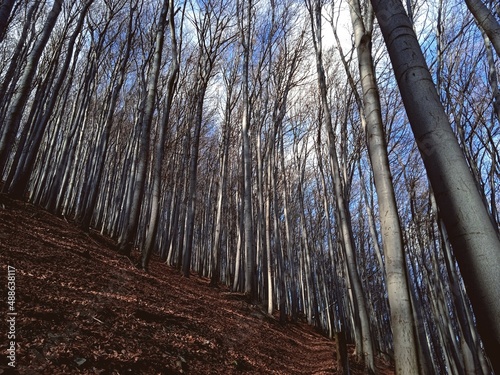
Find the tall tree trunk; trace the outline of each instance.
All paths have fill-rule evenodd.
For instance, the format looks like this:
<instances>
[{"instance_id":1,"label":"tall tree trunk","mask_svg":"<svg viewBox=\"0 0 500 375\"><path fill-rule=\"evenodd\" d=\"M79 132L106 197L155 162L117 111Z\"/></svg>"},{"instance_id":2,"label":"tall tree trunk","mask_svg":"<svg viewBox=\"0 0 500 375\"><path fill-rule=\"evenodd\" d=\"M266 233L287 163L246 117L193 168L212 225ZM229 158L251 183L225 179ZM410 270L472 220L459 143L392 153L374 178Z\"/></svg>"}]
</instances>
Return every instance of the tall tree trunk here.
<instances>
[{"instance_id":1,"label":"tall tree trunk","mask_svg":"<svg viewBox=\"0 0 500 375\"><path fill-rule=\"evenodd\" d=\"M245 286L244 291L251 296L252 300L257 298L256 281L256 261L254 244L253 225L252 202L252 160L250 138L249 133L250 121L249 75L251 32L251 21L253 12L252 10L253 4L252 0L243 0L244 9L240 9L243 15L240 24L241 41L243 49L242 96L243 103L242 130L242 153L243 175L243 212L244 234L245 264Z\"/></svg>"},{"instance_id":2,"label":"tall tree trunk","mask_svg":"<svg viewBox=\"0 0 500 375\"><path fill-rule=\"evenodd\" d=\"M334 253L334 246L331 233L332 225L327 196L328 193L321 152L321 143L320 137L321 131L319 128L318 133L317 152L318 162L318 166L321 178L321 185L323 192L323 208L325 212L328 249L329 258L332 265L334 281L334 294L338 299L339 295L338 290L340 289L336 278L336 267L337 269ZM337 355L337 370L343 374L348 375L350 371L348 356L346 334L344 330L344 323L345 317L341 306L342 302L339 303L337 299L336 303L339 307L339 312L337 320L332 327L335 332L335 336Z\"/></svg>"},{"instance_id":3,"label":"tall tree trunk","mask_svg":"<svg viewBox=\"0 0 500 375\"><path fill-rule=\"evenodd\" d=\"M371 49L373 13L369 3L364 21L359 0L349 0L349 6L354 31L363 96L363 105L366 127L368 150L373 171L379 207L382 238L384 248L387 286L394 346L396 371L398 375L410 375L419 373L417 348L409 287L407 281L405 260L402 235L390 168L381 111L380 97L375 75L375 69Z\"/></svg>"},{"instance_id":4,"label":"tall tree trunk","mask_svg":"<svg viewBox=\"0 0 500 375\"><path fill-rule=\"evenodd\" d=\"M155 39L155 46L154 50L153 63L148 79L147 92L143 109L144 112L140 124L140 131L139 133L140 141L137 172L133 187L133 196L130 208L130 216L127 221L124 234L120 240L119 249L120 253L129 257L131 252L133 243L132 242L137 231L141 209L142 202L144 201L144 194L147 171L147 162L149 158L150 132L155 106L158 80L161 66L162 54L164 39L164 35L169 7L169 0L164 0L158 22Z\"/></svg>"},{"instance_id":5,"label":"tall tree trunk","mask_svg":"<svg viewBox=\"0 0 500 375\"><path fill-rule=\"evenodd\" d=\"M332 165L333 176L337 207L337 213L340 236L342 245L346 255L347 267L352 288L354 306L360 322L362 339L361 343L362 349L362 355L365 365L370 373L375 373L374 354L373 345L370 330L370 325L368 313L363 293L360 277L358 273L355 252L355 246L353 238L349 213L344 199L339 162L335 145L335 138L328 99L326 80L322 59L321 30L321 8L320 1L311 1L307 0L313 33L313 42L316 54L316 65L321 101L329 143L329 152Z\"/></svg>"},{"instance_id":6,"label":"tall tree trunk","mask_svg":"<svg viewBox=\"0 0 500 375\"><path fill-rule=\"evenodd\" d=\"M3 0L1 4L0 5L0 44L3 40L8 26L8 22L11 15L12 10L16 1L17 0Z\"/></svg>"},{"instance_id":7,"label":"tall tree trunk","mask_svg":"<svg viewBox=\"0 0 500 375\"><path fill-rule=\"evenodd\" d=\"M212 266L211 285L216 286L220 279L220 271L221 263L220 258L221 252L220 248L222 239L223 228L222 219L224 204L224 199L226 198L229 163L230 129L231 121L231 114L236 102L233 96L234 86L237 70L237 63L229 74L231 76L226 80L226 99L222 133L220 157L220 175L216 211L213 246L212 251Z\"/></svg>"},{"instance_id":8,"label":"tall tree trunk","mask_svg":"<svg viewBox=\"0 0 500 375\"><path fill-rule=\"evenodd\" d=\"M497 231L493 226L470 171L440 101L411 23L400 0L371 0L386 43L408 117L429 177L439 209L446 227L452 247L457 259L477 318L478 328L495 371L500 373L500 292L498 285L498 276L500 272L500 242Z\"/></svg>"},{"instance_id":9,"label":"tall tree trunk","mask_svg":"<svg viewBox=\"0 0 500 375\"><path fill-rule=\"evenodd\" d=\"M45 130L55 107L63 84L67 77L67 73L72 59L76 57L73 53L76 40L81 31L88 11L94 0L88 0L82 9L76 26L69 40L65 59L56 81L51 90L49 102L44 109L43 114L40 120L36 122L27 143L27 147L23 148L20 161L11 184L8 189L10 193L18 197L24 196L35 163L35 159L38 153Z\"/></svg>"},{"instance_id":10,"label":"tall tree trunk","mask_svg":"<svg viewBox=\"0 0 500 375\"><path fill-rule=\"evenodd\" d=\"M171 62L167 85L166 97L164 107L164 112L162 120L159 126L159 132L156 146L154 164L152 173L153 173L151 204L152 211L150 217L149 226L144 246L142 250L142 255L141 266L143 270L147 270L150 257L157 233L158 223L160 218L161 212L159 208L160 194L160 186L164 153L164 148L166 133L166 129L168 125L173 99L175 93L178 80L179 70L179 54L176 35L175 25L174 0L169 0L169 24L171 40L172 62Z\"/></svg>"},{"instance_id":11,"label":"tall tree trunk","mask_svg":"<svg viewBox=\"0 0 500 375\"><path fill-rule=\"evenodd\" d=\"M40 58L45 47L49 39L62 8L63 0L54 0L52 8L48 15L39 39L35 43L33 49L29 55L27 62L21 77L14 96L9 106L4 123L1 127L0 144L0 173L4 168L9 156L10 151L14 142L13 142L19 127L24 107L28 99L32 87L32 83L35 76Z\"/></svg>"},{"instance_id":12,"label":"tall tree trunk","mask_svg":"<svg viewBox=\"0 0 500 375\"><path fill-rule=\"evenodd\" d=\"M29 36L29 32L32 28L35 16L38 11L38 8L43 4L40 2L34 2L27 11L24 24L15 48L10 57L10 61L8 67L2 76L3 80L0 86L0 91L2 94L0 97L0 118L4 123L8 105L15 92L15 87L22 73L19 68L23 66L22 61L26 59L30 45L26 45L26 41L31 39Z\"/></svg>"},{"instance_id":13,"label":"tall tree trunk","mask_svg":"<svg viewBox=\"0 0 500 375\"><path fill-rule=\"evenodd\" d=\"M80 227L84 230L88 230L95 210L99 194L98 193L104 174L104 164L106 161L109 146L108 145L109 139L115 116L115 111L121 89L125 80L126 72L132 46L133 36L133 13L135 12L136 6L130 8L129 19L127 33L127 38L125 46L125 50L120 62L117 66L118 77L115 85L112 90L109 106L106 114L102 139L100 143L100 149L102 153L97 159L96 172L96 176L89 187L88 198L88 202L85 207L81 218Z\"/></svg>"},{"instance_id":14,"label":"tall tree trunk","mask_svg":"<svg viewBox=\"0 0 500 375\"><path fill-rule=\"evenodd\" d=\"M203 118L203 104L207 86L206 83L202 83L197 93L195 113L193 117L194 127L194 132L192 138L192 142L189 165L188 174L187 208L184 237L184 244L182 264L182 272L185 277L189 277L190 273L192 252L194 232L194 226L196 207L196 189L198 173L197 174L200 137Z\"/></svg>"},{"instance_id":15,"label":"tall tree trunk","mask_svg":"<svg viewBox=\"0 0 500 375\"><path fill-rule=\"evenodd\" d=\"M482 0L464 0L467 6L475 18L477 23L484 31L488 37L491 41L495 49L498 56L500 56L500 24L496 18L493 12L489 10Z\"/></svg>"},{"instance_id":16,"label":"tall tree trunk","mask_svg":"<svg viewBox=\"0 0 500 375\"><path fill-rule=\"evenodd\" d=\"M223 3L213 0L203 4L203 8L194 19L194 23L197 31L198 54L197 63L196 79L193 95L194 93L195 108L191 115L191 121L193 125L193 131L188 174L187 209L185 225L183 257L182 262L182 272L185 277L189 277L193 244L194 229L195 221L198 170L198 158L200 146L200 141L203 118L203 111L204 101L208 85L211 78L215 62L220 52L228 41L225 37L225 31L229 17L222 7Z\"/></svg>"}]
</instances>

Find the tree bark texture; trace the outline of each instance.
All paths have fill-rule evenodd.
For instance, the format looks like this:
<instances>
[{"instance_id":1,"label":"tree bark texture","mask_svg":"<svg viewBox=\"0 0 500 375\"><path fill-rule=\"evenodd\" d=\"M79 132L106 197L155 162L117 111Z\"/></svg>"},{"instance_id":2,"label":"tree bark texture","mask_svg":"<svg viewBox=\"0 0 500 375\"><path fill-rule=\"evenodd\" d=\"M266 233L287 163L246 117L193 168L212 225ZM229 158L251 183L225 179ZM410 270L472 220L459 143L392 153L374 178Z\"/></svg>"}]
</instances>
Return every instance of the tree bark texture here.
<instances>
[{"instance_id":1,"label":"tree bark texture","mask_svg":"<svg viewBox=\"0 0 500 375\"><path fill-rule=\"evenodd\" d=\"M498 282L500 271L500 243L497 231L493 226L470 171L439 99L428 68L410 21L400 0L371 0L386 43L406 111L444 222L476 315L479 331L495 371L500 372L500 292Z\"/></svg>"},{"instance_id":2,"label":"tree bark texture","mask_svg":"<svg viewBox=\"0 0 500 375\"><path fill-rule=\"evenodd\" d=\"M380 97L375 75L375 70L371 48L371 27L373 22L369 3L367 14L366 27L361 10L359 0L349 0L350 12L354 30L363 97L363 106L366 123L366 131L369 154L373 171L379 207L383 246L386 259L386 278L391 318L396 369L397 374L418 375L419 371L417 349L409 288L407 281L405 259L402 234L390 169L384 129L382 121Z\"/></svg>"}]
</instances>

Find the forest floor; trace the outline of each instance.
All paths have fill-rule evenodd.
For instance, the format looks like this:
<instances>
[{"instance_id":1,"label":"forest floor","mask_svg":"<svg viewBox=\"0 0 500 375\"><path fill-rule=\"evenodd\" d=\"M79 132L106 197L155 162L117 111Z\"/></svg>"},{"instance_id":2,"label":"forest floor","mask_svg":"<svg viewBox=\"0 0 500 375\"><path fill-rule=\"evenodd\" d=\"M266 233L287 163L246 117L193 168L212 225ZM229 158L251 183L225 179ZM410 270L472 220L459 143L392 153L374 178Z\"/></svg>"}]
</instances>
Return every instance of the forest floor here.
<instances>
[{"instance_id":1,"label":"forest floor","mask_svg":"<svg viewBox=\"0 0 500 375\"><path fill-rule=\"evenodd\" d=\"M56 217L37 207L0 195L0 255L1 275L0 374L134 374L336 374L335 343L319 334L305 323L290 323L283 325L251 304L239 293L233 293L225 287L215 288L209 286L209 280L193 275L188 279L180 276L179 272L154 258L148 274L136 269L128 258L118 255L112 241L95 233L85 234L63 218ZM7 306L7 266L15 268L15 303ZM8 333L15 333L16 351L16 371L8 366ZM377 360L379 374L395 374L390 364ZM350 347L352 374L364 374L363 367L355 360ZM16 314L14 323L8 324L10 306Z\"/></svg>"}]
</instances>

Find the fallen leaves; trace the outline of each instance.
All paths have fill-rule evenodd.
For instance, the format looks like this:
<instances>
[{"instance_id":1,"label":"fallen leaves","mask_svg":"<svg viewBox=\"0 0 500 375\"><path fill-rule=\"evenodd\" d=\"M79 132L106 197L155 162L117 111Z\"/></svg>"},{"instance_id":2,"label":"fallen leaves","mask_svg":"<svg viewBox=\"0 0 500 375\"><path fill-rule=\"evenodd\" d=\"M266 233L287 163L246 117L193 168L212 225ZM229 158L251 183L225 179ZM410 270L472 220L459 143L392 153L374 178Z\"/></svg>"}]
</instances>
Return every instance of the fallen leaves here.
<instances>
[{"instance_id":1,"label":"fallen leaves","mask_svg":"<svg viewBox=\"0 0 500 375\"><path fill-rule=\"evenodd\" d=\"M0 203L6 207L0 211L0 233L9 233L0 237L0 261L2 267L15 266L19 276L17 285L19 318L18 327L18 369L24 374L148 374L237 374L243 371L248 374L311 374L334 373L334 343L314 332L312 328L302 324L280 325L276 320L249 306L243 294L230 292L227 288L209 288L209 280L196 278L184 279L173 269L159 262L152 261L149 275L138 270L127 260L112 250L112 241L94 234L84 234L70 224L35 207L15 201L0 194ZM4 355L0 360L0 373L6 366ZM384 366L380 373L393 374L392 370ZM90 257L76 256L87 252Z\"/></svg>"}]
</instances>

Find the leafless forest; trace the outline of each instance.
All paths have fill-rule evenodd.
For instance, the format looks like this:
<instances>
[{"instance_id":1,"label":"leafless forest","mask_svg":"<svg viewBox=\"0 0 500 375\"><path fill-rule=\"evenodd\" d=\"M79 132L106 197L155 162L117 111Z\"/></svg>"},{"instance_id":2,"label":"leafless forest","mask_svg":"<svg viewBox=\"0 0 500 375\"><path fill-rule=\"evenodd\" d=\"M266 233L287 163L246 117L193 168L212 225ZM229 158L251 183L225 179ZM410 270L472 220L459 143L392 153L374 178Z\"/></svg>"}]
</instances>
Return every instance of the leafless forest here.
<instances>
[{"instance_id":1,"label":"leafless forest","mask_svg":"<svg viewBox=\"0 0 500 375\"><path fill-rule=\"evenodd\" d=\"M145 273L153 257L188 278L192 272L211 279L211 286L225 285L265 308L270 316L278 311L281 323L304 319L335 340L343 374L350 373L346 346L353 343L367 373L376 373L375 359L382 357L394 360L396 374L500 374L500 85L500 5L492 0L54 0L0 0L0 178L2 193L32 203L73 223L84 231L96 231L116 242L119 254L128 256Z\"/></svg>"}]
</instances>

